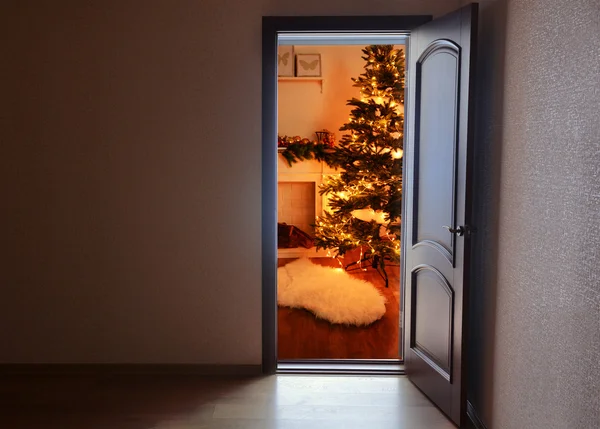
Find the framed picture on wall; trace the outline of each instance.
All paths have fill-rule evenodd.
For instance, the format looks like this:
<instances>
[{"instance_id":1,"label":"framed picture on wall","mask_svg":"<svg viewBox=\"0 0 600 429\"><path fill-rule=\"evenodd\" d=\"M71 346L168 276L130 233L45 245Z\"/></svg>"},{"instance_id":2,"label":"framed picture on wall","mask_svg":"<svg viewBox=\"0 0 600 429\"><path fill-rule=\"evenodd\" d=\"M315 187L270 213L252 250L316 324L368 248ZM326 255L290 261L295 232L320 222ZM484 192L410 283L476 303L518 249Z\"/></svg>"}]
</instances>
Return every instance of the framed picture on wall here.
<instances>
[{"instance_id":1,"label":"framed picture on wall","mask_svg":"<svg viewBox=\"0 0 600 429\"><path fill-rule=\"evenodd\" d=\"M294 77L294 51L293 46L278 46L278 76L285 77Z\"/></svg>"},{"instance_id":2,"label":"framed picture on wall","mask_svg":"<svg viewBox=\"0 0 600 429\"><path fill-rule=\"evenodd\" d=\"M321 76L321 54L296 54L296 76L301 77L317 76Z\"/></svg>"}]
</instances>

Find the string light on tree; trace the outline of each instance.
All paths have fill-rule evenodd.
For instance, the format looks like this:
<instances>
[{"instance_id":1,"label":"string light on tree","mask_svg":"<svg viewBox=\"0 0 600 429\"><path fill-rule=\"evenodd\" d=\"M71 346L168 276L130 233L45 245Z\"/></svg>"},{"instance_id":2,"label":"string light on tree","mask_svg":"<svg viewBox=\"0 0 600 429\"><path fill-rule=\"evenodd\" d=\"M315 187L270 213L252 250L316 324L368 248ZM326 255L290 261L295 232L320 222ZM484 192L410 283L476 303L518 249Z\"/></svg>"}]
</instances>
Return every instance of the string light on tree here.
<instances>
[{"instance_id":1,"label":"string light on tree","mask_svg":"<svg viewBox=\"0 0 600 429\"><path fill-rule=\"evenodd\" d=\"M386 261L399 262L400 250L400 221L402 197L402 164L404 119L403 114L404 92L404 52L391 45L373 45L363 48L364 72L353 80L354 86L360 89L360 97L347 101L352 110L348 122L339 129L346 132L327 158L327 164L340 170L339 174L327 176L320 188L320 193L329 197L329 210L317 219L315 230L315 243L318 247L336 253L332 256L340 256L357 247L361 249L361 258L376 260L378 266L384 270Z\"/></svg>"}]
</instances>

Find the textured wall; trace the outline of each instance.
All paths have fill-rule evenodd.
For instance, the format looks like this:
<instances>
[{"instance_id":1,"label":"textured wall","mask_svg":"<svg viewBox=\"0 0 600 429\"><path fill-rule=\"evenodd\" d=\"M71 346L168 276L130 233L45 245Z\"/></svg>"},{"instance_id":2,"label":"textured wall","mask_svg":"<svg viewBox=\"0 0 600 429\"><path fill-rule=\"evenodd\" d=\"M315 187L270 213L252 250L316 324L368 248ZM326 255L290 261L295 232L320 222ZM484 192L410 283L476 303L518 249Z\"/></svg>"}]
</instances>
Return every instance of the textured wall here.
<instances>
[{"instance_id":1,"label":"textured wall","mask_svg":"<svg viewBox=\"0 0 600 429\"><path fill-rule=\"evenodd\" d=\"M598 110L600 103L600 3L596 0L508 0L504 105L499 202L499 241L493 389L493 428L500 429L583 429L600 427L600 126Z\"/></svg>"}]
</instances>

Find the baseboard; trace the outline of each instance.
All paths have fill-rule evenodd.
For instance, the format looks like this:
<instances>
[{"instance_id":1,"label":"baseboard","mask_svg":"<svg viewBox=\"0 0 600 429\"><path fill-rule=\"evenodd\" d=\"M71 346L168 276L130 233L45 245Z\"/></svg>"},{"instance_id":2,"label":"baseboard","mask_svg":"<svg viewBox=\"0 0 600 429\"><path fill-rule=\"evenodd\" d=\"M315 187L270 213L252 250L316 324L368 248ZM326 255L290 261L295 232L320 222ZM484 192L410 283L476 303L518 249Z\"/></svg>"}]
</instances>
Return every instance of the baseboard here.
<instances>
[{"instance_id":1,"label":"baseboard","mask_svg":"<svg viewBox=\"0 0 600 429\"><path fill-rule=\"evenodd\" d=\"M478 414L475 408L470 401L467 401L467 415L471 421L475 429L487 429L486 425L483 423Z\"/></svg>"},{"instance_id":2,"label":"baseboard","mask_svg":"<svg viewBox=\"0 0 600 429\"><path fill-rule=\"evenodd\" d=\"M291 360L278 361L277 370L277 374L315 374L338 375L372 375L376 376L395 375L404 375L404 367L399 360L372 361L364 360L301 360L297 361Z\"/></svg>"},{"instance_id":3,"label":"baseboard","mask_svg":"<svg viewBox=\"0 0 600 429\"><path fill-rule=\"evenodd\" d=\"M229 365L207 364L0 364L0 375L119 375L188 375L211 376L257 376L262 374L261 365Z\"/></svg>"}]
</instances>

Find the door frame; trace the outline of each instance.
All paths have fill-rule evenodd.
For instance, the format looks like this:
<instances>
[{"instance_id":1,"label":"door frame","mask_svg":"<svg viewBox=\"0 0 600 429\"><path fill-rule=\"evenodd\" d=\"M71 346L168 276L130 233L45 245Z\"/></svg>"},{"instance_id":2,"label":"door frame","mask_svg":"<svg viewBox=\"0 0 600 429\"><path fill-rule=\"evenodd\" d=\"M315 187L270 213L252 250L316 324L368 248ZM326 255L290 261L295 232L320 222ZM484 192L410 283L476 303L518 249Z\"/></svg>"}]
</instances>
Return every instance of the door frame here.
<instances>
[{"instance_id":1,"label":"door frame","mask_svg":"<svg viewBox=\"0 0 600 429\"><path fill-rule=\"evenodd\" d=\"M264 16L262 22L262 151L261 209L262 215L261 224L262 232L261 236L262 282L262 373L273 374L277 371L277 185L277 56L278 34L299 32L316 33L328 32L349 33L404 33L409 34L412 29L432 20L432 15L405 15L403 16L307 16L303 17L277 16ZM405 267L401 251L401 270ZM404 286L401 275L401 291Z\"/></svg>"}]
</instances>

